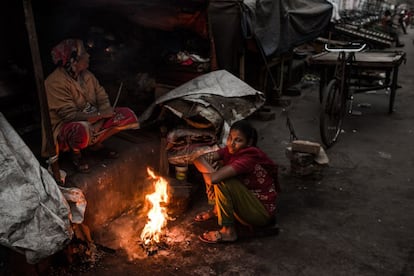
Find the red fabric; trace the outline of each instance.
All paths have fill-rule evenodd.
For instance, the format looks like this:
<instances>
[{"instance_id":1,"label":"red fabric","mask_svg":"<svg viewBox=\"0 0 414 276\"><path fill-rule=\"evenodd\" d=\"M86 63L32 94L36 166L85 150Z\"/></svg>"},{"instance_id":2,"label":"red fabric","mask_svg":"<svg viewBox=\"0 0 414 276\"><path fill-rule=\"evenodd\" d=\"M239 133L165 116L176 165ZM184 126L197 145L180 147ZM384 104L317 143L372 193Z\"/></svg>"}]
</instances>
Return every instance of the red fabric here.
<instances>
[{"instance_id":1,"label":"red fabric","mask_svg":"<svg viewBox=\"0 0 414 276\"><path fill-rule=\"evenodd\" d=\"M113 117L106 120L102 128L105 129L113 127L123 127L128 125L137 123L137 118L134 112L130 109L126 107L118 107L116 108L115 109L115 114Z\"/></svg>"},{"instance_id":2,"label":"red fabric","mask_svg":"<svg viewBox=\"0 0 414 276\"><path fill-rule=\"evenodd\" d=\"M100 133L93 133L93 129L88 122L84 121L71 122L63 124L58 136L59 151L69 151L70 149L81 150L96 142L103 142L98 138L104 136L106 132L115 130L119 131L130 128L132 126L136 125L138 121L134 113L131 109L124 107L115 108L115 114L112 118L106 119L102 127L97 131Z\"/></svg>"},{"instance_id":3,"label":"red fabric","mask_svg":"<svg viewBox=\"0 0 414 276\"><path fill-rule=\"evenodd\" d=\"M275 200L279 191L278 175L277 177L278 170L277 166L263 151L256 147L249 147L240 150L234 154L230 154L227 148L221 148L218 152L223 161L224 165L229 165L236 171L240 180L245 184L248 189L254 193L267 209L270 214L275 214L276 206Z\"/></svg>"},{"instance_id":4,"label":"red fabric","mask_svg":"<svg viewBox=\"0 0 414 276\"><path fill-rule=\"evenodd\" d=\"M77 53L78 47L78 40L72 39L66 39L61 42L52 49L51 54L54 64L58 64L60 60L62 63L62 65L64 65L69 61L71 57L73 52Z\"/></svg>"},{"instance_id":5,"label":"red fabric","mask_svg":"<svg viewBox=\"0 0 414 276\"><path fill-rule=\"evenodd\" d=\"M59 150L63 152L71 150L69 149L80 150L86 148L89 144L90 136L88 123L84 122L70 122L64 124L61 129L57 138L59 146Z\"/></svg>"}]
</instances>

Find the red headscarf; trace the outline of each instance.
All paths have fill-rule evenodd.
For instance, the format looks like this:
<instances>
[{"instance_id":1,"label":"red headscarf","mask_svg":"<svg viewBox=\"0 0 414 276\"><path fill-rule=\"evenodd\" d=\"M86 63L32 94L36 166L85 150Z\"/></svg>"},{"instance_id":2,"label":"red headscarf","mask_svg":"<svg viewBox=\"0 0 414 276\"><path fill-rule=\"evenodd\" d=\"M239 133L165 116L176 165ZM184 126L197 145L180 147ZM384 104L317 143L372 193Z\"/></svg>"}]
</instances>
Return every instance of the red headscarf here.
<instances>
[{"instance_id":1,"label":"red headscarf","mask_svg":"<svg viewBox=\"0 0 414 276\"><path fill-rule=\"evenodd\" d=\"M66 39L61 42L52 49L51 53L52 59L54 64L58 65L60 61L63 67L64 66L73 59L77 57L80 43L82 43L80 40L76 39Z\"/></svg>"}]
</instances>

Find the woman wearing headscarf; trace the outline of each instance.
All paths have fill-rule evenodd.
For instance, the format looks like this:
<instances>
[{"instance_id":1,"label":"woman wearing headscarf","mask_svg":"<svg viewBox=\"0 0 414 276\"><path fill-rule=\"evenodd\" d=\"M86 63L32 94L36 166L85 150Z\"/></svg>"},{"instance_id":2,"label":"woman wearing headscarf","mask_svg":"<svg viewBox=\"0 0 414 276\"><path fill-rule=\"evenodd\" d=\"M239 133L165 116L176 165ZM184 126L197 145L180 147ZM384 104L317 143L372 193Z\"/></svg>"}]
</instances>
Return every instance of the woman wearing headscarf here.
<instances>
[{"instance_id":1,"label":"woman wearing headscarf","mask_svg":"<svg viewBox=\"0 0 414 276\"><path fill-rule=\"evenodd\" d=\"M112 108L107 93L93 74L88 70L89 64L89 55L86 51L83 42L77 39L65 39L52 49L51 54L53 62L57 67L45 80L45 87L54 139L58 152L70 151L73 163L80 172L88 172L90 168L82 157L81 150L90 147L96 150L104 150L108 158L117 158L117 152L104 148L101 143L106 139L118 132L127 129L139 128L137 117L131 109L124 107ZM47 156L46 147L46 136L43 130L42 155Z\"/></svg>"}]
</instances>

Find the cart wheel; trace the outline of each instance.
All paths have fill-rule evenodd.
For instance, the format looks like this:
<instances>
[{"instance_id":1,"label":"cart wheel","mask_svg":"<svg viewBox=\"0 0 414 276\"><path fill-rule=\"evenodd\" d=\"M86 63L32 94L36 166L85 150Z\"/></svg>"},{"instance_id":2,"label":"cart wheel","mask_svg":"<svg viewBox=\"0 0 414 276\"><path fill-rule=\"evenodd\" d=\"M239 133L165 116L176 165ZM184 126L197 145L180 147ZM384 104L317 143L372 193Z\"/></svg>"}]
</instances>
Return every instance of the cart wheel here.
<instances>
[{"instance_id":1,"label":"cart wheel","mask_svg":"<svg viewBox=\"0 0 414 276\"><path fill-rule=\"evenodd\" d=\"M340 134L343 120L346 110L346 99L342 96L340 92L339 81L332 79L323 91L322 104L320 114L320 132L322 141L327 148L331 147L337 140Z\"/></svg>"}]
</instances>

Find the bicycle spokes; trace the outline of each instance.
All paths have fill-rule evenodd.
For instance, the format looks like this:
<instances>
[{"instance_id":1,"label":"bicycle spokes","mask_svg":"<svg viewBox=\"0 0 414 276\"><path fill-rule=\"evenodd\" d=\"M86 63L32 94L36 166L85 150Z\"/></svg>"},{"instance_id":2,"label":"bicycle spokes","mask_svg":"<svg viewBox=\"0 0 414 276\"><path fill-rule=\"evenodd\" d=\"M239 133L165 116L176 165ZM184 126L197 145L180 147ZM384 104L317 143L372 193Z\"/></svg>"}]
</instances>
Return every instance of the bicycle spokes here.
<instances>
[{"instance_id":1,"label":"bicycle spokes","mask_svg":"<svg viewBox=\"0 0 414 276\"><path fill-rule=\"evenodd\" d=\"M320 114L320 127L321 137L324 144L328 147L335 143L340 133L345 110L343 102L343 95L341 91L339 82L334 78L327 86L324 91L322 107Z\"/></svg>"}]
</instances>

